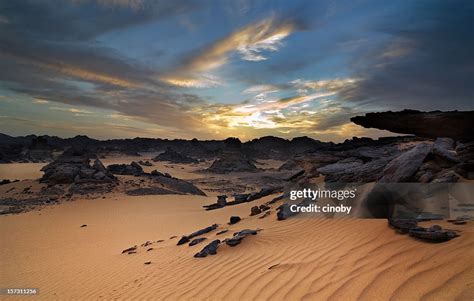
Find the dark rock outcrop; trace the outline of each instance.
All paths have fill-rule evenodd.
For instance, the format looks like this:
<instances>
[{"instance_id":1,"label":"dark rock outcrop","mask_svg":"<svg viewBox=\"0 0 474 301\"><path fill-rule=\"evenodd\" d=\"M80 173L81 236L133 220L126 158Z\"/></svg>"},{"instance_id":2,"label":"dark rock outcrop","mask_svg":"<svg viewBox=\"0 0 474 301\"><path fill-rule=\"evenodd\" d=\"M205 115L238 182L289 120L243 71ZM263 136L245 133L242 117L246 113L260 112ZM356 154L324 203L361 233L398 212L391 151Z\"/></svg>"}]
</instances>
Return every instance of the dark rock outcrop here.
<instances>
[{"instance_id":1,"label":"dark rock outcrop","mask_svg":"<svg viewBox=\"0 0 474 301\"><path fill-rule=\"evenodd\" d=\"M133 161L132 160L131 164L112 164L107 167L107 170L114 174L121 175L133 175L137 176L145 174L144 173L143 169L137 162Z\"/></svg>"},{"instance_id":2,"label":"dark rock outcrop","mask_svg":"<svg viewBox=\"0 0 474 301\"><path fill-rule=\"evenodd\" d=\"M438 111L424 112L413 110L404 110L399 112L394 112L368 113L364 116L357 116L350 119L354 123L367 128L375 128L403 134L412 134L421 137L431 138L435 139L439 137L448 137L458 141L474 141L473 123L474 117L474 111L452 111L446 112Z\"/></svg>"},{"instance_id":3,"label":"dark rock outcrop","mask_svg":"<svg viewBox=\"0 0 474 301\"><path fill-rule=\"evenodd\" d=\"M41 169L44 173L40 181L43 183L52 184L66 184L99 183L116 183L116 178L106 169L98 158L93 154L88 153L83 150L76 150L72 149L65 152L57 159ZM91 158L95 158L94 164L92 166L90 163Z\"/></svg>"},{"instance_id":4,"label":"dark rock outcrop","mask_svg":"<svg viewBox=\"0 0 474 301\"><path fill-rule=\"evenodd\" d=\"M412 149L402 154L393 160L385 167L383 171L383 175L379 181L383 183L395 183L406 182L410 180L420 167L425 159L432 149L432 145L427 143L420 143Z\"/></svg>"},{"instance_id":5,"label":"dark rock outcrop","mask_svg":"<svg viewBox=\"0 0 474 301\"><path fill-rule=\"evenodd\" d=\"M211 166L206 170L213 173L224 174L232 172L254 172L258 171L258 169L251 160L245 157L246 156L239 152L228 152L223 154L217 159L213 162Z\"/></svg>"}]
</instances>

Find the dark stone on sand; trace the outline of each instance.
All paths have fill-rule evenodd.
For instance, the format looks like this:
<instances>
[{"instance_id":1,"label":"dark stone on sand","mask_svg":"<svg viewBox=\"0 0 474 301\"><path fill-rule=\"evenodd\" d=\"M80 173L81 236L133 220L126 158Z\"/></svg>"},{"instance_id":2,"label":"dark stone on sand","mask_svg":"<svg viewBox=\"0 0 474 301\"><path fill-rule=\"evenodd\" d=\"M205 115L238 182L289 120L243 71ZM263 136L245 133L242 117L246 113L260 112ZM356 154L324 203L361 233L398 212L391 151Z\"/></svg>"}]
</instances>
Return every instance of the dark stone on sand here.
<instances>
[{"instance_id":1,"label":"dark stone on sand","mask_svg":"<svg viewBox=\"0 0 474 301\"><path fill-rule=\"evenodd\" d=\"M226 198L227 200L227 195L219 195L216 203L218 203L216 204L222 207L226 206L227 203Z\"/></svg>"},{"instance_id":2,"label":"dark stone on sand","mask_svg":"<svg viewBox=\"0 0 474 301\"><path fill-rule=\"evenodd\" d=\"M147 161L140 160L138 163L143 166L153 166L153 164L151 162Z\"/></svg>"},{"instance_id":3,"label":"dark stone on sand","mask_svg":"<svg viewBox=\"0 0 474 301\"><path fill-rule=\"evenodd\" d=\"M238 223L241 219L239 216L231 216L230 219L229 224L232 224L230 225Z\"/></svg>"},{"instance_id":4,"label":"dark stone on sand","mask_svg":"<svg viewBox=\"0 0 474 301\"><path fill-rule=\"evenodd\" d=\"M182 236L180 240L178 241L177 245L181 245L189 242L190 240L190 238L186 236Z\"/></svg>"},{"instance_id":5,"label":"dark stone on sand","mask_svg":"<svg viewBox=\"0 0 474 301\"><path fill-rule=\"evenodd\" d=\"M253 206L251 209L250 217L251 216L252 216L260 214L262 212L260 208L257 206Z\"/></svg>"},{"instance_id":6,"label":"dark stone on sand","mask_svg":"<svg viewBox=\"0 0 474 301\"><path fill-rule=\"evenodd\" d=\"M221 242L219 239L213 241L207 245L199 252L194 255L194 257L199 258L207 257L209 255L213 255L217 254L217 250Z\"/></svg>"},{"instance_id":7,"label":"dark stone on sand","mask_svg":"<svg viewBox=\"0 0 474 301\"><path fill-rule=\"evenodd\" d=\"M144 263L146 265L150 265L152 263L149 261Z\"/></svg>"},{"instance_id":8,"label":"dark stone on sand","mask_svg":"<svg viewBox=\"0 0 474 301\"><path fill-rule=\"evenodd\" d=\"M131 247L122 251L122 254L131 252L136 251L137 247L138 246L135 246Z\"/></svg>"},{"instance_id":9,"label":"dark stone on sand","mask_svg":"<svg viewBox=\"0 0 474 301\"><path fill-rule=\"evenodd\" d=\"M407 233L413 228L417 227L418 223L419 222L415 219L409 218L388 218L388 222L389 226L401 233Z\"/></svg>"},{"instance_id":10,"label":"dark stone on sand","mask_svg":"<svg viewBox=\"0 0 474 301\"><path fill-rule=\"evenodd\" d=\"M448 241L454 238L459 236L455 231L442 229L442 226L434 225L429 228L417 227L410 229L409 232L410 236L423 240L433 242L443 242Z\"/></svg>"},{"instance_id":11,"label":"dark stone on sand","mask_svg":"<svg viewBox=\"0 0 474 301\"><path fill-rule=\"evenodd\" d=\"M232 238L228 239L225 240L225 243L230 246L235 246L241 243L242 239L249 235L256 235L258 231L256 230L244 229L246 230L244 230L234 233L234 235Z\"/></svg>"},{"instance_id":12,"label":"dark stone on sand","mask_svg":"<svg viewBox=\"0 0 474 301\"><path fill-rule=\"evenodd\" d=\"M282 190L282 187L264 187L266 188L262 188L259 192L251 193L248 197L246 201L249 202L253 201L272 194L283 191Z\"/></svg>"},{"instance_id":13,"label":"dark stone on sand","mask_svg":"<svg viewBox=\"0 0 474 301\"><path fill-rule=\"evenodd\" d=\"M263 215L258 218L261 219L262 219L270 215L272 213L270 211L266 211Z\"/></svg>"},{"instance_id":14,"label":"dark stone on sand","mask_svg":"<svg viewBox=\"0 0 474 301\"><path fill-rule=\"evenodd\" d=\"M210 226L199 230L192 233L188 235L184 236L178 241L177 245L181 245L190 241L190 239L212 231L216 229L219 226L216 224L214 224Z\"/></svg>"},{"instance_id":15,"label":"dark stone on sand","mask_svg":"<svg viewBox=\"0 0 474 301\"><path fill-rule=\"evenodd\" d=\"M87 227L87 224L84 224L80 226L81 228L86 227Z\"/></svg>"},{"instance_id":16,"label":"dark stone on sand","mask_svg":"<svg viewBox=\"0 0 474 301\"><path fill-rule=\"evenodd\" d=\"M202 242L208 238L202 237L201 238L197 238L193 240L189 243L189 246L193 246Z\"/></svg>"},{"instance_id":17,"label":"dark stone on sand","mask_svg":"<svg viewBox=\"0 0 474 301\"><path fill-rule=\"evenodd\" d=\"M226 229L221 231L220 231L216 233L216 235L220 235L228 232L228 230Z\"/></svg>"},{"instance_id":18,"label":"dark stone on sand","mask_svg":"<svg viewBox=\"0 0 474 301\"><path fill-rule=\"evenodd\" d=\"M448 137L458 141L474 141L474 132L472 129L472 122L474 119L474 111L452 111L446 112L438 111L424 112L413 110L404 110L397 112L368 113L364 116L357 116L350 119L354 123L367 128L375 128L403 134L412 134L421 137L431 138L435 139L439 137Z\"/></svg>"}]
</instances>

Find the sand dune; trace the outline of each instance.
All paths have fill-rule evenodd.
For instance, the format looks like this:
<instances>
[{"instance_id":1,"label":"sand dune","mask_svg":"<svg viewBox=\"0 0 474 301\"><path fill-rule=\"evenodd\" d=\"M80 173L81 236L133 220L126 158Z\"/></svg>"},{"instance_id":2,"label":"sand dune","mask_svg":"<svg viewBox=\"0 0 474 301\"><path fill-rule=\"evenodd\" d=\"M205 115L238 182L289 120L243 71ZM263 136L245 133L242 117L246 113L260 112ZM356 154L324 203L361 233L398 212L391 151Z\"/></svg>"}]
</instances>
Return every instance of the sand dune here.
<instances>
[{"instance_id":1,"label":"sand dune","mask_svg":"<svg viewBox=\"0 0 474 301\"><path fill-rule=\"evenodd\" d=\"M0 278L3 287L39 287L40 291L39 299L110 299L115 298L164 299L259 300L270 299L284 300L472 300L474 296L474 228L472 222L461 226L448 225L450 228L462 230L462 236L447 243L429 244L396 233L386 225L386 220L302 219L296 218L280 222L275 221L275 213L264 219L248 216L251 206L268 201L272 196L255 202L211 211L204 211L201 206L214 201L215 197L181 196L152 196L130 197L117 194L104 199L74 201L36 211L0 218L0 227L2 236ZM199 259L192 256L203 247L204 243L191 247L186 245L176 246L177 239L169 238L188 233L213 223L219 223L221 228L229 228L229 233L215 237L216 230L206 235L209 239L230 237L232 232L246 228L263 228L259 235L248 237L237 247L221 246L217 255ZM137 254L120 254L124 248L161 239L165 241L139 248ZM245 217L240 223L230 226L225 225L230 215Z\"/></svg>"}]
</instances>

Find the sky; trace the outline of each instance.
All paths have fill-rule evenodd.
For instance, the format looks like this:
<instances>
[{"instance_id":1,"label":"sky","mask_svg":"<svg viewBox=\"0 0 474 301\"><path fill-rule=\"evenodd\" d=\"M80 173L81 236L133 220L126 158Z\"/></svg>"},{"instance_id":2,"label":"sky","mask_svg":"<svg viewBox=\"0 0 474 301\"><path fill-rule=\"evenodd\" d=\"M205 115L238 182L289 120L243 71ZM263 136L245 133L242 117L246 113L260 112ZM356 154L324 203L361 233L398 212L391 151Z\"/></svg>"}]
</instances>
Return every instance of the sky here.
<instances>
[{"instance_id":1,"label":"sky","mask_svg":"<svg viewBox=\"0 0 474 301\"><path fill-rule=\"evenodd\" d=\"M45 134L66 137L85 135L98 139L143 137L217 139L237 137L244 141L267 135L283 137L309 136L324 141L339 141L356 136L385 137L388 132L362 128L350 122L350 117L370 112L407 109L430 110L474 110L474 1L374 1L364 0L342 1L252 1L248 0L222 1L76 0L7 0L0 2L0 132L11 135Z\"/></svg>"}]
</instances>

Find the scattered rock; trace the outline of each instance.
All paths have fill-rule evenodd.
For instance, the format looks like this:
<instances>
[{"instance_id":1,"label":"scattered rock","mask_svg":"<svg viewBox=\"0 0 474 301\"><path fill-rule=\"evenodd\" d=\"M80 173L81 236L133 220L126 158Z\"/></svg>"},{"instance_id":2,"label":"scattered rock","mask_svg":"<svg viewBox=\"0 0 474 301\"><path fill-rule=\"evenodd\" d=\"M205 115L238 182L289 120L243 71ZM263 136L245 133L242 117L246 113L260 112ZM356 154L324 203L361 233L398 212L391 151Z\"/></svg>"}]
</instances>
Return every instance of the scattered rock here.
<instances>
[{"instance_id":1,"label":"scattered rock","mask_svg":"<svg viewBox=\"0 0 474 301\"><path fill-rule=\"evenodd\" d=\"M216 229L219 226L216 224L214 224L210 226L200 230L194 232L186 236L184 236L178 241L177 245L181 245L190 241L190 239L212 231Z\"/></svg>"},{"instance_id":2,"label":"scattered rock","mask_svg":"<svg viewBox=\"0 0 474 301\"><path fill-rule=\"evenodd\" d=\"M448 241L454 238L459 236L455 231L449 230L443 230L440 225L435 225L429 228L416 227L409 230L409 234L414 237L424 240L434 242L443 242Z\"/></svg>"},{"instance_id":3,"label":"scattered rock","mask_svg":"<svg viewBox=\"0 0 474 301\"><path fill-rule=\"evenodd\" d=\"M202 242L208 238L202 237L201 238L197 238L193 240L189 243L189 246L193 246Z\"/></svg>"},{"instance_id":4,"label":"scattered rock","mask_svg":"<svg viewBox=\"0 0 474 301\"><path fill-rule=\"evenodd\" d=\"M87 224L84 224L80 226L81 228L86 227L87 227Z\"/></svg>"},{"instance_id":5,"label":"scattered rock","mask_svg":"<svg viewBox=\"0 0 474 301\"><path fill-rule=\"evenodd\" d=\"M230 223L230 225L238 223L241 219L239 216L231 216L230 219L229 225Z\"/></svg>"},{"instance_id":6,"label":"scattered rock","mask_svg":"<svg viewBox=\"0 0 474 301\"><path fill-rule=\"evenodd\" d=\"M151 263L151 261L146 262L143 264L147 265L150 265Z\"/></svg>"},{"instance_id":7,"label":"scattered rock","mask_svg":"<svg viewBox=\"0 0 474 301\"><path fill-rule=\"evenodd\" d=\"M147 251L151 251L155 248L150 247L152 248L149 248L145 251L149 252Z\"/></svg>"},{"instance_id":8,"label":"scattered rock","mask_svg":"<svg viewBox=\"0 0 474 301\"><path fill-rule=\"evenodd\" d=\"M234 233L234 235L232 238L228 239L225 240L225 243L230 246L235 246L241 243L242 239L249 235L256 235L258 231L256 230L244 229L246 230L244 230Z\"/></svg>"},{"instance_id":9,"label":"scattered rock","mask_svg":"<svg viewBox=\"0 0 474 301\"><path fill-rule=\"evenodd\" d=\"M227 201L227 195L220 195L218 196L217 205L221 207L222 207L226 206L227 202L226 199Z\"/></svg>"},{"instance_id":10,"label":"scattered rock","mask_svg":"<svg viewBox=\"0 0 474 301\"><path fill-rule=\"evenodd\" d=\"M122 254L136 251L137 250L137 246L132 246L134 247L131 247L122 251Z\"/></svg>"},{"instance_id":11,"label":"scattered rock","mask_svg":"<svg viewBox=\"0 0 474 301\"><path fill-rule=\"evenodd\" d=\"M251 209L250 217L251 216L252 216L260 214L262 212L260 208L257 206L253 206Z\"/></svg>"},{"instance_id":12,"label":"scattered rock","mask_svg":"<svg viewBox=\"0 0 474 301\"><path fill-rule=\"evenodd\" d=\"M404 234L408 233L410 229L417 227L418 222L416 219L408 218L389 218L388 221L389 226L395 229L399 232Z\"/></svg>"},{"instance_id":13,"label":"scattered rock","mask_svg":"<svg viewBox=\"0 0 474 301\"><path fill-rule=\"evenodd\" d=\"M220 235L228 232L228 230L226 229L221 231L220 231L216 233L216 235Z\"/></svg>"},{"instance_id":14,"label":"scattered rock","mask_svg":"<svg viewBox=\"0 0 474 301\"><path fill-rule=\"evenodd\" d=\"M194 257L199 258L206 257L209 255L213 255L217 254L217 250L221 242L219 239L213 241L207 245L199 252L194 255Z\"/></svg>"},{"instance_id":15,"label":"scattered rock","mask_svg":"<svg viewBox=\"0 0 474 301\"><path fill-rule=\"evenodd\" d=\"M143 166L153 166L153 164L151 162L147 161L139 160L139 161L138 163Z\"/></svg>"},{"instance_id":16,"label":"scattered rock","mask_svg":"<svg viewBox=\"0 0 474 301\"><path fill-rule=\"evenodd\" d=\"M272 213L270 211L266 211L263 215L258 218L261 219L262 219L270 215Z\"/></svg>"}]
</instances>

